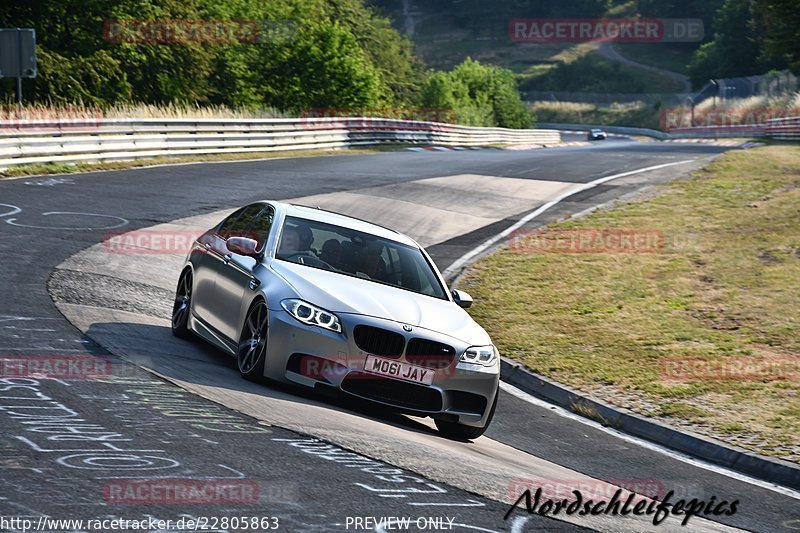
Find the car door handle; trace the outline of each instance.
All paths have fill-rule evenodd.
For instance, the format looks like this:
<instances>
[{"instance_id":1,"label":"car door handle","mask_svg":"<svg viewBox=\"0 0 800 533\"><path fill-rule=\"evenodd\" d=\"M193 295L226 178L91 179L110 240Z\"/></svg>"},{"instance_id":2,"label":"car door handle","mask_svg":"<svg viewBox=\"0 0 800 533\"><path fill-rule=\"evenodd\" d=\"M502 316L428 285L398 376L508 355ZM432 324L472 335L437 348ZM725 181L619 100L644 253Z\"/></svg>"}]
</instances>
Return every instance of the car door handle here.
<instances>
[{"instance_id":1,"label":"car door handle","mask_svg":"<svg viewBox=\"0 0 800 533\"><path fill-rule=\"evenodd\" d=\"M228 265L230 262L232 258L232 254L226 254L223 259L225 264Z\"/></svg>"}]
</instances>

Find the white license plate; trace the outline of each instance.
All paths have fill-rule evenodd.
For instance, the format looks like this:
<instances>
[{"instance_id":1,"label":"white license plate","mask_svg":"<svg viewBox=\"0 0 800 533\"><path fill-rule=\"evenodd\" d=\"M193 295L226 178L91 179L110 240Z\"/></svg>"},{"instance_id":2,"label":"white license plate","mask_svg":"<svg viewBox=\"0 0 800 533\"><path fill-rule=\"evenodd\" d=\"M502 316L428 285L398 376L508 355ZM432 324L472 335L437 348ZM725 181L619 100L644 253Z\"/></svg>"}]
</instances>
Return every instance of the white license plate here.
<instances>
[{"instance_id":1,"label":"white license plate","mask_svg":"<svg viewBox=\"0 0 800 533\"><path fill-rule=\"evenodd\" d=\"M365 370L370 373L427 385L431 385L435 374L433 370L403 362L369 355L366 360Z\"/></svg>"}]
</instances>

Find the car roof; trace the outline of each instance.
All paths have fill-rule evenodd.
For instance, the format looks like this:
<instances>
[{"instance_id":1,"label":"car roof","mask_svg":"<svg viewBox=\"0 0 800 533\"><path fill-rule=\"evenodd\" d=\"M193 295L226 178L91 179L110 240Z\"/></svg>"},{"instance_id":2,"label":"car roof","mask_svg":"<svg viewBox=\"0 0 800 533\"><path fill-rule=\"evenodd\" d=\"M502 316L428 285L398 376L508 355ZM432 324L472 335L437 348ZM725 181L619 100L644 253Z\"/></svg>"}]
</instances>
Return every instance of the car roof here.
<instances>
[{"instance_id":1,"label":"car roof","mask_svg":"<svg viewBox=\"0 0 800 533\"><path fill-rule=\"evenodd\" d=\"M407 236L394 230L367 221L319 208L280 202L269 202L282 210L288 216L321 222L350 229L369 234L417 248L419 245L414 240Z\"/></svg>"}]
</instances>

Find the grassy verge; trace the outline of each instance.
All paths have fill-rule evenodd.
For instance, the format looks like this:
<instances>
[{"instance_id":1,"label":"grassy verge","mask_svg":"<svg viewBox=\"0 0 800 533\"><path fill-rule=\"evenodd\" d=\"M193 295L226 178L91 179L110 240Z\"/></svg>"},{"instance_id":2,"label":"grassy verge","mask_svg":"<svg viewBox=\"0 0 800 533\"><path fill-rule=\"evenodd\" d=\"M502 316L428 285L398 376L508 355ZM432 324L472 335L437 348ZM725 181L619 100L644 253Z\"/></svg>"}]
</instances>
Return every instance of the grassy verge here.
<instances>
[{"instance_id":1,"label":"grassy verge","mask_svg":"<svg viewBox=\"0 0 800 533\"><path fill-rule=\"evenodd\" d=\"M96 171L119 170L155 165L197 162L232 161L270 158L365 154L397 149L396 147L376 147L372 149L308 150L296 150L242 153L212 154L189 156L166 156L133 160L98 162L60 163L32 164L9 167L0 171L0 179L4 178L24 176L78 173Z\"/></svg>"},{"instance_id":2,"label":"grassy verge","mask_svg":"<svg viewBox=\"0 0 800 533\"><path fill-rule=\"evenodd\" d=\"M615 43L615 48L625 57L634 61L678 73L687 74L687 66L691 61L693 54L697 47L695 43Z\"/></svg>"},{"instance_id":3,"label":"grassy verge","mask_svg":"<svg viewBox=\"0 0 800 533\"><path fill-rule=\"evenodd\" d=\"M572 102L556 102L538 101L529 103L529 108L536 117L539 123L594 124L604 125L648 128L657 130L661 129L660 119L661 111L659 106L649 105L642 102L600 105L596 104Z\"/></svg>"},{"instance_id":4,"label":"grassy verge","mask_svg":"<svg viewBox=\"0 0 800 533\"><path fill-rule=\"evenodd\" d=\"M517 253L506 248L478 262L461 283L476 299L473 316L486 327L504 355L520 361L533 370L622 407L765 454L800 462L800 372L798 360L800 353L800 222L800 147L770 146L752 150L731 152L688 179L667 184L655 196L552 226L564 230L611 228L660 231L665 246L652 254L568 253ZM675 380L673 361L700 360L705 370L694 370ZM719 365L738 370L733 378L719 379ZM767 363L780 363L758 376Z\"/></svg>"},{"instance_id":5,"label":"grassy verge","mask_svg":"<svg viewBox=\"0 0 800 533\"><path fill-rule=\"evenodd\" d=\"M682 88L681 84L659 73L645 70L606 59L594 53L587 53L578 57L549 65L550 69L533 72L525 79L520 79L520 90L525 91L549 91L607 93L663 93L678 92Z\"/></svg>"},{"instance_id":6,"label":"grassy verge","mask_svg":"<svg viewBox=\"0 0 800 533\"><path fill-rule=\"evenodd\" d=\"M505 34L499 34L493 39L478 39L469 31L455 29L447 30L427 28L423 24L422 31L415 36L415 49L431 68L443 70L450 70L462 62L468 56L483 63L496 64L520 74L532 65L557 61L561 54L567 53L576 46L568 43L512 43Z\"/></svg>"},{"instance_id":7,"label":"grassy verge","mask_svg":"<svg viewBox=\"0 0 800 533\"><path fill-rule=\"evenodd\" d=\"M508 68L516 74L521 91L593 92L598 93L667 93L681 91L682 85L662 75L608 60L595 53L601 43L591 42L577 44L565 43L514 43L500 30L490 37L477 38L472 32L464 30L444 29L437 25L430 26L424 23L418 25L414 39L417 51L428 65L437 69L449 70L468 57L479 61ZM432 18L431 23L438 21Z\"/></svg>"}]
</instances>

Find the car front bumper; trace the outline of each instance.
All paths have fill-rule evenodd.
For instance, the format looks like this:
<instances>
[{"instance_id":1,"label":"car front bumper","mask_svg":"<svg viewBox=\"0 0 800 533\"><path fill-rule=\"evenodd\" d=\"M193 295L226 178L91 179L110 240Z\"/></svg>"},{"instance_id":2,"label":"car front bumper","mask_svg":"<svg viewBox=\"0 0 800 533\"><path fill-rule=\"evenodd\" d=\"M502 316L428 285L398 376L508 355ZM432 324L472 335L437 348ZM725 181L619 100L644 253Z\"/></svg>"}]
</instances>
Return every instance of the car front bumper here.
<instances>
[{"instance_id":1,"label":"car front bumper","mask_svg":"<svg viewBox=\"0 0 800 533\"><path fill-rule=\"evenodd\" d=\"M486 423L498 390L500 364L498 359L490 366L457 361L469 346L448 336L417 327L411 332L404 331L401 324L392 321L359 315L339 315L343 328L342 334L303 324L283 310L274 310L270 312L269 339L265 375L270 378L311 387L333 387L354 396L390 407L395 410L441 419L482 428ZM354 338L354 330L357 325L379 328L404 337L406 348L411 338L423 339L451 346L455 351L452 362L440 369L444 357L438 357L430 367L418 358L411 362L405 356L385 358L420 366L433 373L431 384L423 384L374 374L366 370L367 359L370 353L360 348Z\"/></svg>"}]
</instances>

